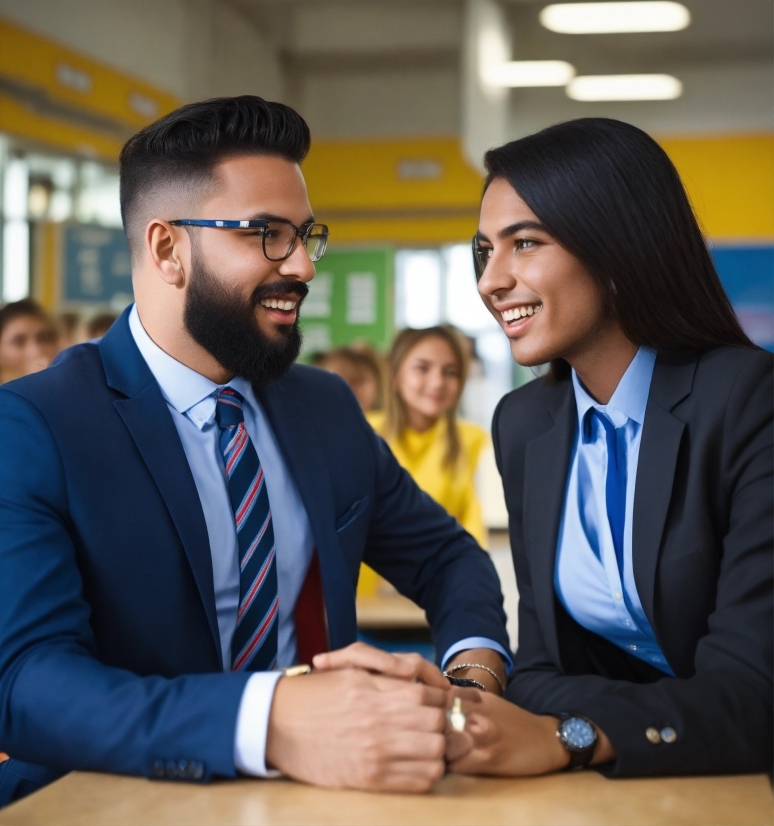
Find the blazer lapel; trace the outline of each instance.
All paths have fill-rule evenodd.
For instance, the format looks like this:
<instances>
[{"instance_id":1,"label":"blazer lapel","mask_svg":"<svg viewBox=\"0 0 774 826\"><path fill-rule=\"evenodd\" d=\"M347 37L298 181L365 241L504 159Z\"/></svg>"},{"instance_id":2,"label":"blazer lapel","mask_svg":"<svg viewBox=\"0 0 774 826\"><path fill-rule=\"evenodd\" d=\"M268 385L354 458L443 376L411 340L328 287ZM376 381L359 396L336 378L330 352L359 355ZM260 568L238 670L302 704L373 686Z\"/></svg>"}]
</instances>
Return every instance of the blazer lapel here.
<instances>
[{"instance_id":1,"label":"blazer lapel","mask_svg":"<svg viewBox=\"0 0 774 826\"><path fill-rule=\"evenodd\" d=\"M340 648L355 641L357 628L354 589L335 530L335 513L331 477L312 414L296 387L288 386L291 375L258 393L305 508L316 543L321 571L331 649Z\"/></svg>"},{"instance_id":2,"label":"blazer lapel","mask_svg":"<svg viewBox=\"0 0 774 826\"><path fill-rule=\"evenodd\" d=\"M108 385L128 398L114 400L114 406L124 422L154 480L169 511L182 543L205 609L220 663L222 658L215 602L211 552L206 524L194 480L174 423L157 383L137 348L129 328L127 310L100 342L100 350L105 368Z\"/></svg>"},{"instance_id":3,"label":"blazer lapel","mask_svg":"<svg viewBox=\"0 0 774 826\"><path fill-rule=\"evenodd\" d=\"M571 383L567 382L564 396L553 412L554 426L527 444L525 462L524 518L535 606L546 644L555 662L561 662L557 637L554 588L553 584L556 552L577 417Z\"/></svg>"},{"instance_id":4,"label":"blazer lapel","mask_svg":"<svg viewBox=\"0 0 774 826\"><path fill-rule=\"evenodd\" d=\"M695 357L679 362L668 362L659 357L654 368L640 445L633 512L632 533L633 572L641 603L653 630L658 635L654 617L654 597L658 560L671 497L680 446L686 425L670 411L690 393L697 362Z\"/></svg>"}]
</instances>

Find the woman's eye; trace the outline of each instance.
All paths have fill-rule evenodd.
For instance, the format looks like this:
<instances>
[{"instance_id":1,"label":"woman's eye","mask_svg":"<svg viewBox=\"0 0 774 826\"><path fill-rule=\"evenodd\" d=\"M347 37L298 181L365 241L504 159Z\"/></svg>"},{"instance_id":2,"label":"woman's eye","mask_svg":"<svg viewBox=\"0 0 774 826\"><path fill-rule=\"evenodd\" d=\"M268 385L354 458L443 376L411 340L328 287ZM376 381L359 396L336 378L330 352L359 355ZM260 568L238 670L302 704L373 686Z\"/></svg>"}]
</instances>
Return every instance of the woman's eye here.
<instances>
[{"instance_id":1,"label":"woman's eye","mask_svg":"<svg viewBox=\"0 0 774 826\"><path fill-rule=\"evenodd\" d=\"M536 246L536 242L532 240L528 239L517 239L515 243L517 249L521 250L530 249Z\"/></svg>"}]
</instances>

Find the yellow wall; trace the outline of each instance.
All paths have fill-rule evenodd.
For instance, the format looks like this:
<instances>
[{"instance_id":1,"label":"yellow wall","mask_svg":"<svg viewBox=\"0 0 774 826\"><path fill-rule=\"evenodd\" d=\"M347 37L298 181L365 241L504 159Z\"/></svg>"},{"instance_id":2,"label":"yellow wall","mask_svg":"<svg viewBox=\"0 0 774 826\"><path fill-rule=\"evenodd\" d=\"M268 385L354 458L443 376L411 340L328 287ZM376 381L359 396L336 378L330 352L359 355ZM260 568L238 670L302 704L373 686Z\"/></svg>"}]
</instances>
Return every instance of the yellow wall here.
<instances>
[{"instance_id":1,"label":"yellow wall","mask_svg":"<svg viewBox=\"0 0 774 826\"><path fill-rule=\"evenodd\" d=\"M175 97L135 78L130 77L0 18L0 78L9 90L0 94L0 131L62 149L99 156L114 162L124 140L138 129L178 106L179 102Z\"/></svg>"},{"instance_id":2,"label":"yellow wall","mask_svg":"<svg viewBox=\"0 0 774 826\"><path fill-rule=\"evenodd\" d=\"M317 219L330 223L332 244L381 242L414 245L467 241L475 233L482 177L465 162L457 138L430 138L421 140L315 142L303 167ZM665 137L660 141L677 166L704 228L712 240L774 240L774 135L745 135L737 136L689 136ZM399 164L404 161L435 161L441 169L440 177L430 180L407 180L399 178Z\"/></svg>"},{"instance_id":3,"label":"yellow wall","mask_svg":"<svg viewBox=\"0 0 774 826\"><path fill-rule=\"evenodd\" d=\"M729 240L774 241L774 135L739 136L662 138L660 142L672 159L681 175L690 195L695 210L708 236L717 241Z\"/></svg>"}]
</instances>

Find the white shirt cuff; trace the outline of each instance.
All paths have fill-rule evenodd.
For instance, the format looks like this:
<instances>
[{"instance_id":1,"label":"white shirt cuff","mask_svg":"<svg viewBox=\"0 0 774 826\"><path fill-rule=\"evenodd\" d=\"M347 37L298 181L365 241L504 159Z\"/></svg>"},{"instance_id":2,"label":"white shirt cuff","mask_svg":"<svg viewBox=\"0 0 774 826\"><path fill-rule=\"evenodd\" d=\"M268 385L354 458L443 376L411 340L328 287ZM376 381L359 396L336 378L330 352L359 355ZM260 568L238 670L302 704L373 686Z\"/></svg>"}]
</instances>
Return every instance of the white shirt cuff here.
<instances>
[{"instance_id":1,"label":"white shirt cuff","mask_svg":"<svg viewBox=\"0 0 774 826\"><path fill-rule=\"evenodd\" d=\"M451 646L446 652L442 660L442 669L445 669L446 665L453 656L462 651L477 648L486 648L494 650L501 655L506 665L506 673L509 673L513 667L513 661L511 655L498 643L488 638L480 637L470 637L459 641Z\"/></svg>"},{"instance_id":2,"label":"white shirt cuff","mask_svg":"<svg viewBox=\"0 0 774 826\"><path fill-rule=\"evenodd\" d=\"M238 712L236 727L234 750L234 763L238 771L258 777L276 777L280 775L278 771L267 768L265 760L269 720L273 696L278 680L283 676L281 672L257 672L251 676L245 685Z\"/></svg>"}]
</instances>

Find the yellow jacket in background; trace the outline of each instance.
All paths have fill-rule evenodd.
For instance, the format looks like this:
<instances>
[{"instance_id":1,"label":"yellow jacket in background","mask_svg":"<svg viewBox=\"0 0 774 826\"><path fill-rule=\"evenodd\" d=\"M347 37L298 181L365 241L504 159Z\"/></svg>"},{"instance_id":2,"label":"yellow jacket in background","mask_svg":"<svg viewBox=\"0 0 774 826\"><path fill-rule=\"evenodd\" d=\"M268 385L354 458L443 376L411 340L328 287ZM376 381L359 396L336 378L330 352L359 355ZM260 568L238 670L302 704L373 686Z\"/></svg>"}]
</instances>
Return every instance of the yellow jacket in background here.
<instances>
[{"instance_id":1,"label":"yellow jacket in background","mask_svg":"<svg viewBox=\"0 0 774 826\"><path fill-rule=\"evenodd\" d=\"M482 547L486 547L486 531L484 526L481 507L475 488L475 474L481 454L489 440L487 432L477 425L466 421L457 421L461 450L460 456L454 468L443 465L447 447L445 419L440 419L433 427L422 433L409 428L397 439L387 441L399 464L407 470L419 487L428 494L462 525L479 543ZM385 416L383 412L372 412L367 415L367 419L377 433L384 436Z\"/></svg>"}]
</instances>

